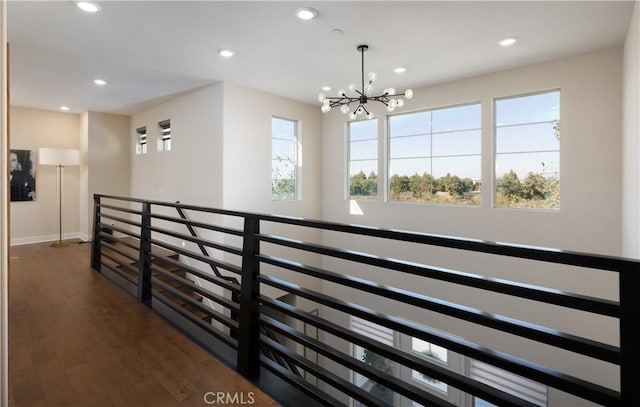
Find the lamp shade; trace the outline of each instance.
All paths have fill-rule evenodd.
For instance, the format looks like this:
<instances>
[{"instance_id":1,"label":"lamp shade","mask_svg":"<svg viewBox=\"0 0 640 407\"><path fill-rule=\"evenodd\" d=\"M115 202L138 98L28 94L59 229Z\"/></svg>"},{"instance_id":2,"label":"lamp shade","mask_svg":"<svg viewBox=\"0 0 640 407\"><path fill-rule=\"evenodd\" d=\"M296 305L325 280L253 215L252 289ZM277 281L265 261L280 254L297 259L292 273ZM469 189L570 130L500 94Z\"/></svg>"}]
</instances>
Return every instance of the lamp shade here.
<instances>
[{"instance_id":1,"label":"lamp shade","mask_svg":"<svg viewBox=\"0 0 640 407\"><path fill-rule=\"evenodd\" d=\"M49 165L78 166L80 163L80 151L77 149L53 148L39 148L39 165Z\"/></svg>"}]
</instances>

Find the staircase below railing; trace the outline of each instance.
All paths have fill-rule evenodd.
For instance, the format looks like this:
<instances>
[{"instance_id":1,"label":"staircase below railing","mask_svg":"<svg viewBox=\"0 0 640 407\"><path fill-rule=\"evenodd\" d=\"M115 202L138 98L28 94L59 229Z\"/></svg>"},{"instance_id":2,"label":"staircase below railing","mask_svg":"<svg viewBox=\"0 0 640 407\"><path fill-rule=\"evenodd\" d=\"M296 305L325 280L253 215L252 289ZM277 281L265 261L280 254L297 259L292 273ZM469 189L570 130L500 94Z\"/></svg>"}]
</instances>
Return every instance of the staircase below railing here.
<instances>
[{"instance_id":1,"label":"staircase below railing","mask_svg":"<svg viewBox=\"0 0 640 407\"><path fill-rule=\"evenodd\" d=\"M113 280L261 388L285 405L348 405L351 399L365 405L404 405L452 406L457 404L397 373L402 368L456 389L467 396L464 400L481 400L499 406L530 406L537 405L506 390L446 367L402 347L390 345L353 330L327 316L337 314L356 317L399 334L441 347L462 356L541 384L576 399L609 406L636 406L640 399L640 387L635 384L635 370L640 362L640 263L630 259L358 226L111 196L95 195L92 268ZM572 268L572 272L614 273L619 283L618 301L475 274L363 251L372 241L412 245L418 250L443 247L458 253L479 253L484 256L534 261L539 268L555 265ZM419 288L441 282L495 297L519 298L530 304L550 304L568 316L577 313L618 320L619 345L609 343L425 295ZM553 367L490 348L490 344L478 343L431 328L426 322L436 316L447 316L474 326L490 328L517 341L567 353L567 365L616 367L620 378L617 389ZM379 368L351 353L358 346L394 364L394 369ZM391 393L393 402L382 400L353 381L360 376ZM374 281L373 275L384 275L384 281L395 281L391 276L411 276L416 282L415 288L395 287ZM420 311L418 320L383 312L389 302ZM318 231L319 239L313 242L301 241L296 234L303 230ZM337 236L354 243L354 247L333 247L325 243ZM177 254L209 266L212 272L178 261ZM269 293L293 294L301 302L289 303ZM379 306L365 306L355 301L365 295ZM352 275L357 270L370 270L371 279ZM201 302L203 297L221 307L213 310ZM187 273L202 279L202 287L186 278ZM185 211L195 212L202 221L188 220ZM336 297L331 288L358 296ZM186 241L194 243L201 252L191 251L184 245ZM274 312L287 317L287 323L272 317ZM265 228L279 230L279 234L264 233ZM309 312L313 307L322 309L319 315ZM576 278L576 293L583 280ZM178 232L185 225L190 234ZM282 345L282 337L293 347ZM176 209L181 216L171 216ZM317 335L306 330L312 327Z\"/></svg>"}]
</instances>

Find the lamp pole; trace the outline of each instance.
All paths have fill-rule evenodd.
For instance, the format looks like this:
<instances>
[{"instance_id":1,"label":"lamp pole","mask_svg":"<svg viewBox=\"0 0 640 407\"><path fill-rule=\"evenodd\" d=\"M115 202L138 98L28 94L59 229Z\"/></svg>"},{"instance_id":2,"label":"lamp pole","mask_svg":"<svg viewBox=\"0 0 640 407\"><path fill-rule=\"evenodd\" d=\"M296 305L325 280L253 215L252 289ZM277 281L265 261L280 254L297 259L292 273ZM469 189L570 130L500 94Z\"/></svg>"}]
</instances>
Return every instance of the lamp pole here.
<instances>
[{"instance_id":1,"label":"lamp pole","mask_svg":"<svg viewBox=\"0 0 640 407\"><path fill-rule=\"evenodd\" d=\"M64 165L61 163L57 163L58 187L58 197L59 219L59 237L58 241L51 244L52 247L61 247L68 246L68 242L63 242L62 237L62 193L63 171Z\"/></svg>"}]
</instances>

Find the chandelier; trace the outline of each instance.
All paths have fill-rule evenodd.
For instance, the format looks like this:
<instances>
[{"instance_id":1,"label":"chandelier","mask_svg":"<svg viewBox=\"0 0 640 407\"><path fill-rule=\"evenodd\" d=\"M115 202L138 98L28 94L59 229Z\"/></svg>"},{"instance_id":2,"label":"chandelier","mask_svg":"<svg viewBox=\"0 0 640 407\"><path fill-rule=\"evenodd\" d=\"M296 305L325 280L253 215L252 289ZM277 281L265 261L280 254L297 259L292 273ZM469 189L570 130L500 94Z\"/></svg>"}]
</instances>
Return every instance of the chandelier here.
<instances>
[{"instance_id":1,"label":"chandelier","mask_svg":"<svg viewBox=\"0 0 640 407\"><path fill-rule=\"evenodd\" d=\"M361 87L359 91L354 83L348 87L354 96L347 96L345 89L339 89L337 97L328 97L321 92L318 96L319 103L322 103L321 112L326 113L339 106L340 110L343 114L348 114L351 120L364 116L369 119L374 118L373 114L366 109L367 102L373 100L384 104L389 112L393 112L397 106L400 108L404 106L404 100L398 97L403 97L410 100L413 96L413 91L409 88L403 93L396 93L395 89L391 88L384 89L381 95L377 96L371 96L373 89L373 83L376 78L376 74L371 71L368 75L368 82L365 86L364 63L364 54L368 49L368 45L360 45L356 48L361 54ZM352 112L350 107L351 103L358 103L357 107Z\"/></svg>"}]
</instances>

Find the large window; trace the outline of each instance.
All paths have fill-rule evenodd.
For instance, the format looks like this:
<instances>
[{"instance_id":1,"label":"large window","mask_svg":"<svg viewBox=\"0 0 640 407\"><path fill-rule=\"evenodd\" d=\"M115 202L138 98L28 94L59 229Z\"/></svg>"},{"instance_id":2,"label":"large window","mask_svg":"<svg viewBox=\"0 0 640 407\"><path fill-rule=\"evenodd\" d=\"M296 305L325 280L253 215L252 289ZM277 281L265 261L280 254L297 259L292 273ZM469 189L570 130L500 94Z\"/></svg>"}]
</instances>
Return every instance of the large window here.
<instances>
[{"instance_id":1,"label":"large window","mask_svg":"<svg viewBox=\"0 0 640 407\"><path fill-rule=\"evenodd\" d=\"M297 197L297 164L298 160L297 121L288 120L274 117L272 120L272 151L271 155L272 159L272 200L295 200Z\"/></svg>"},{"instance_id":2,"label":"large window","mask_svg":"<svg viewBox=\"0 0 640 407\"><path fill-rule=\"evenodd\" d=\"M439 204L456 204L479 205L481 198L480 190L481 182L481 112L480 103L392 116L389 121L389 201L429 202Z\"/></svg>"},{"instance_id":3,"label":"large window","mask_svg":"<svg viewBox=\"0 0 640 407\"><path fill-rule=\"evenodd\" d=\"M355 121L349 123L348 127L349 137L349 197L352 199L373 199L377 198L378 175L378 122L376 118L371 120Z\"/></svg>"},{"instance_id":4,"label":"large window","mask_svg":"<svg viewBox=\"0 0 640 407\"><path fill-rule=\"evenodd\" d=\"M560 208L560 90L536 94L495 100L495 127L496 141L495 174L496 200L494 204L498 207L556 209Z\"/></svg>"}]
</instances>

